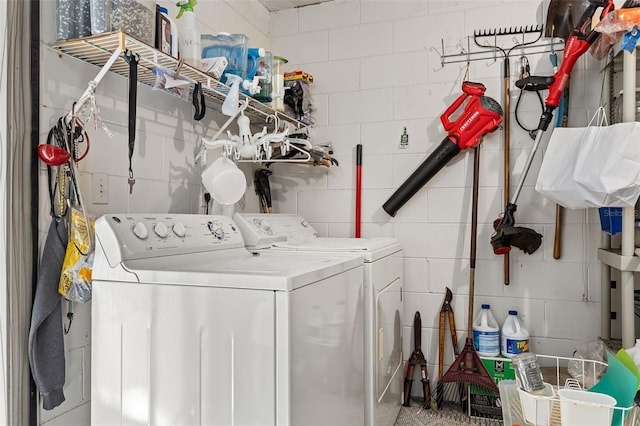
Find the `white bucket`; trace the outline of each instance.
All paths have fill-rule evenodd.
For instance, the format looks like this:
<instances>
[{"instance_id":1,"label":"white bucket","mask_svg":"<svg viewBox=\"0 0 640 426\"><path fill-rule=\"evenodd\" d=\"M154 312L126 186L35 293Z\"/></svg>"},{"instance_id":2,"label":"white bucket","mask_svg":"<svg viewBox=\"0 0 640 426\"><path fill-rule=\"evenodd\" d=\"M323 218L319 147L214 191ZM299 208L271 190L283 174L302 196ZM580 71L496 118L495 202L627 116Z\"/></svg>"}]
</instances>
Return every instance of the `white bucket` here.
<instances>
[{"instance_id":1,"label":"white bucket","mask_svg":"<svg viewBox=\"0 0 640 426\"><path fill-rule=\"evenodd\" d=\"M222 205L230 205L234 204L240 200L246 191L246 178L244 174L231 159L220 157L205 169L201 175L203 184L206 189L211 195L213 199Z\"/></svg>"},{"instance_id":2,"label":"white bucket","mask_svg":"<svg viewBox=\"0 0 640 426\"><path fill-rule=\"evenodd\" d=\"M608 395L600 393L568 389L562 389L557 392L560 398L561 418L561 422L562 426L597 426L610 425L611 423L614 408L617 402L616 399Z\"/></svg>"},{"instance_id":3,"label":"white bucket","mask_svg":"<svg viewBox=\"0 0 640 426\"><path fill-rule=\"evenodd\" d=\"M539 394L530 393L521 389L518 386L518 390L521 406L525 420L528 424L532 424L540 426L546 426L550 424L551 405L554 397L553 387L549 383L545 383L545 387L541 393Z\"/></svg>"}]
</instances>

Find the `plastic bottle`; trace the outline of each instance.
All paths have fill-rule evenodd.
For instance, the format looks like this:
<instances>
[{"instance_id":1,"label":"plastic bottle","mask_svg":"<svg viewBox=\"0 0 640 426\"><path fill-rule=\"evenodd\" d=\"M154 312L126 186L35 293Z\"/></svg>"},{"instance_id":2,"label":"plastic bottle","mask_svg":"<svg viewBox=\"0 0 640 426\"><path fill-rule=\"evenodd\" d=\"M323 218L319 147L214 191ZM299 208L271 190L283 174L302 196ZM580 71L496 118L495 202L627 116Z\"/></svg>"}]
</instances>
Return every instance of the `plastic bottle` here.
<instances>
[{"instance_id":1,"label":"plastic bottle","mask_svg":"<svg viewBox=\"0 0 640 426\"><path fill-rule=\"evenodd\" d=\"M174 57L178 57L178 28L176 23L169 17L167 8L159 6L156 7L161 19L157 19L156 34L157 34L156 41L156 48Z\"/></svg>"},{"instance_id":2,"label":"plastic bottle","mask_svg":"<svg viewBox=\"0 0 640 426\"><path fill-rule=\"evenodd\" d=\"M527 352L529 351L529 332L520 321L515 310L510 310L506 319L503 324L501 331L501 354L506 357L510 358L520 353Z\"/></svg>"},{"instance_id":3,"label":"plastic bottle","mask_svg":"<svg viewBox=\"0 0 640 426\"><path fill-rule=\"evenodd\" d=\"M640 339L636 339L636 343L633 347L626 349L627 354L633 359L636 365L640 365Z\"/></svg>"},{"instance_id":4,"label":"plastic bottle","mask_svg":"<svg viewBox=\"0 0 640 426\"><path fill-rule=\"evenodd\" d=\"M260 86L260 92L255 95L254 98L262 102L271 102L272 82L272 56L271 52L265 52L265 55L259 59L256 71L256 76L261 77ZM640 238L637 240L640 241Z\"/></svg>"},{"instance_id":5,"label":"plastic bottle","mask_svg":"<svg viewBox=\"0 0 640 426\"><path fill-rule=\"evenodd\" d=\"M279 111L284 111L284 94L285 90L284 83L284 66L288 61L287 59L280 56L272 56L272 91L271 95L272 101L272 108Z\"/></svg>"},{"instance_id":6,"label":"plastic bottle","mask_svg":"<svg viewBox=\"0 0 640 426\"><path fill-rule=\"evenodd\" d=\"M473 321L473 336L475 349L479 355L487 357L492 357L500 355L500 332L499 326L492 313L489 304L483 304L481 310Z\"/></svg>"},{"instance_id":7,"label":"plastic bottle","mask_svg":"<svg viewBox=\"0 0 640 426\"><path fill-rule=\"evenodd\" d=\"M201 40L199 31L197 29L196 16L193 8L198 0L181 0L176 3L180 10L177 16L179 24L179 54L181 59L188 64L200 70L201 66Z\"/></svg>"},{"instance_id":8,"label":"plastic bottle","mask_svg":"<svg viewBox=\"0 0 640 426\"><path fill-rule=\"evenodd\" d=\"M260 58L265 57L266 53L265 48L247 48L247 57L248 55L247 61L246 74L245 78L248 80L252 80L256 73L260 62Z\"/></svg>"}]
</instances>

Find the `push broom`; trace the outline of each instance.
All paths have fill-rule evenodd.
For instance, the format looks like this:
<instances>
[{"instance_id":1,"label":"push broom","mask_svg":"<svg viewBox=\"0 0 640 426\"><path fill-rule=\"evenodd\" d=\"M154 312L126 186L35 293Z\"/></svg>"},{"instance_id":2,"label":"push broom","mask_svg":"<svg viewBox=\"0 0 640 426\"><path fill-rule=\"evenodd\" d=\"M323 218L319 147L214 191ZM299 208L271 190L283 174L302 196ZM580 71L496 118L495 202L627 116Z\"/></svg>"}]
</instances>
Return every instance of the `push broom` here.
<instances>
[{"instance_id":1,"label":"push broom","mask_svg":"<svg viewBox=\"0 0 640 426\"><path fill-rule=\"evenodd\" d=\"M477 237L479 172L480 149L478 145L474 149L473 181L472 196L471 227L471 242L470 255L468 316L467 329L467 336L463 350L440 380L441 383L452 382L462 382L472 384L498 393L499 391L496 385L475 350L473 340L473 333L472 328L473 324L475 277L475 272Z\"/></svg>"}]
</instances>

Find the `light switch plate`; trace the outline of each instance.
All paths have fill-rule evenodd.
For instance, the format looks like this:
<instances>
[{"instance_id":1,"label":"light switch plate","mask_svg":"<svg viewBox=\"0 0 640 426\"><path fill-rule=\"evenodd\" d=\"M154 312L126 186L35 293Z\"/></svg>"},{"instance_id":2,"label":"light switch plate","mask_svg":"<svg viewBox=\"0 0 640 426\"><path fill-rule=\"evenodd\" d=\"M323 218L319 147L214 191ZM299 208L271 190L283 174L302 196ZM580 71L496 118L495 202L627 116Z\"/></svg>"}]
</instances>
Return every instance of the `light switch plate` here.
<instances>
[{"instance_id":1,"label":"light switch plate","mask_svg":"<svg viewBox=\"0 0 640 426\"><path fill-rule=\"evenodd\" d=\"M108 204L108 175L105 173L92 173L92 184L93 194L92 198L93 204Z\"/></svg>"}]
</instances>

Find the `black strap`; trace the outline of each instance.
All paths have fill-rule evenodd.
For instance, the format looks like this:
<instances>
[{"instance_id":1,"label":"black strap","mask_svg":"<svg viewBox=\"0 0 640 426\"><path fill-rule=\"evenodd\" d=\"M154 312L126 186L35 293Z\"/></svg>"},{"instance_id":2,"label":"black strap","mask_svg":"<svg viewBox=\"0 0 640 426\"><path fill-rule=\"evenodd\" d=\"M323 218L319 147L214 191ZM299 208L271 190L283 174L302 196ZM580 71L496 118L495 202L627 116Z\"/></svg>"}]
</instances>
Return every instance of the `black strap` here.
<instances>
[{"instance_id":1,"label":"black strap","mask_svg":"<svg viewBox=\"0 0 640 426\"><path fill-rule=\"evenodd\" d=\"M196 81L193 91L192 98L192 103L195 107L194 120L199 121L205 116L206 110L206 105L201 83Z\"/></svg>"},{"instance_id":2,"label":"black strap","mask_svg":"<svg viewBox=\"0 0 640 426\"><path fill-rule=\"evenodd\" d=\"M135 145L136 125L137 90L137 66L139 62L139 55L129 50L125 50L124 58L129 64L129 94L128 117L128 148L129 170L129 179L133 179L132 160Z\"/></svg>"}]
</instances>

